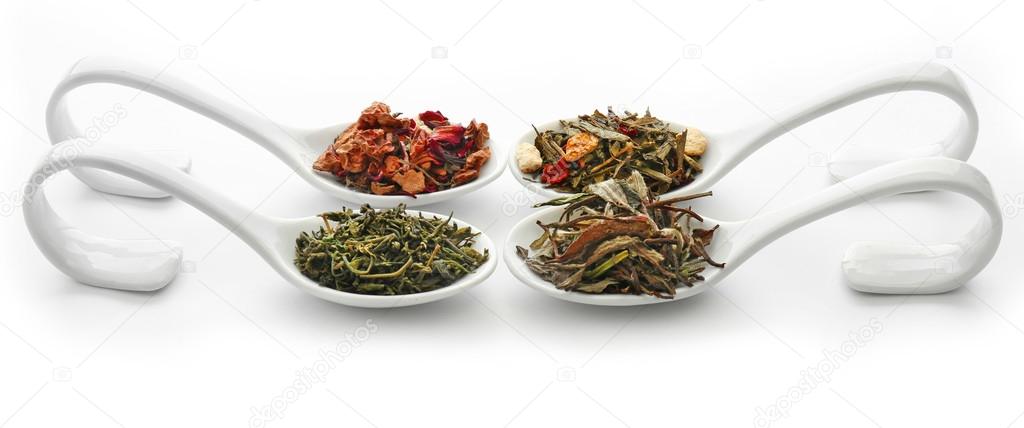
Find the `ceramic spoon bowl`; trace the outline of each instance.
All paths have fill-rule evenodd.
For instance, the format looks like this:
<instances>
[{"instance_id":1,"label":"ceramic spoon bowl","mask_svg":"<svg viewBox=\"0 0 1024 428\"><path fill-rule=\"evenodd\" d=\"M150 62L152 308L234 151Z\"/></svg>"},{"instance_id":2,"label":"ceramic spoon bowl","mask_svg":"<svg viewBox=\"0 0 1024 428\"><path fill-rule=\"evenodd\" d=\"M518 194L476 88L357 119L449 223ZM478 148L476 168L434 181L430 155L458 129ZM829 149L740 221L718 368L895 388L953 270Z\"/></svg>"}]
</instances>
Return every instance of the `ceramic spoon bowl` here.
<instances>
[{"instance_id":1,"label":"ceramic spoon bowl","mask_svg":"<svg viewBox=\"0 0 1024 428\"><path fill-rule=\"evenodd\" d=\"M788 208L766 213L745 221L721 221L705 217L704 228L720 225L708 250L712 259L727 265L723 268L708 267L703 274L706 279L689 288L677 288L676 300L696 295L719 283L757 252L779 237L802 226L841 210L885 196L918 191L946 191L961 194L977 203L984 211L972 229L958 240L943 244L927 245L922 243L858 242L849 247L842 262L842 270L851 287L864 292L895 294L920 294L945 292L957 288L987 265L998 247L1002 231L1002 218L999 205L986 177L973 167L960 161L942 158L905 160L879 167L836 184ZM552 297L587 304L617 306L652 304L673 301L649 296L586 293L561 290L533 273L516 254L516 246L526 248L542 233L536 221L547 223L558 221L562 207L554 207L531 214L513 227L504 247L504 260L512 274L527 285Z\"/></svg>"},{"instance_id":2,"label":"ceramic spoon bowl","mask_svg":"<svg viewBox=\"0 0 1024 428\"><path fill-rule=\"evenodd\" d=\"M88 141L88 135L73 122L67 95L76 88L93 83L110 83L134 88L163 98L218 122L255 142L280 159L300 177L322 192L357 205L367 203L379 208L394 206L403 203L410 207L441 202L479 189L498 177L502 171L499 147L492 140L488 143L492 151L492 158L481 168L479 177L474 181L446 190L418 195L414 198L402 195L379 195L357 191L336 180L332 175L312 170L312 164L319 156L350 123L339 124L313 129L301 129L278 124L253 110L216 96L164 70L127 59L88 57L76 63L52 94L46 112L47 132L53 145L68 140ZM74 168L73 173L93 189L112 194L145 198L159 198L169 196L165 192L112 173L85 168ZM159 150L159 157L166 163L187 173L191 167L191 156L180 150Z\"/></svg>"},{"instance_id":3,"label":"ceramic spoon bowl","mask_svg":"<svg viewBox=\"0 0 1024 428\"><path fill-rule=\"evenodd\" d=\"M978 116L972 100L959 76L947 67L934 63L901 65L875 70L836 86L832 91L810 99L768 119L734 130L724 132L699 128L708 139L708 148L700 160L704 170L690 184L665 193L664 198L707 191L747 157L776 138L810 121L843 107L874 96L904 91L922 91L933 92L947 97L959 106L962 114L953 130L941 141L920 146L865 145L849 146L838 152L828 164L829 173L838 181L883 164L904 159L940 156L967 161L973 150L978 135ZM567 194L555 191L519 170L515 156L515 150L508 150L507 166L516 179L530 191L548 199L564 196ZM558 120L536 126L540 132L561 129ZM533 144L537 132L531 129L516 142ZM681 132L687 124L669 122L671 130Z\"/></svg>"},{"instance_id":4,"label":"ceramic spoon bowl","mask_svg":"<svg viewBox=\"0 0 1024 428\"><path fill-rule=\"evenodd\" d=\"M482 282L493 272L497 264L495 247L489 238L478 229L461 220L453 219L455 223L468 227L479 233L474 248L481 252L487 251L491 256L484 264L447 287L423 293L395 296L368 295L344 292L321 286L302 275L293 263L296 239L302 231L317 230L323 223L318 216L291 219L271 217L253 211L222 195L218 194L187 174L155 160L151 156L127 150L101 147L83 149L72 141L55 147L50 155L37 168L26 188L23 208L26 224L36 244L53 265L75 280L93 286L126 290L147 291L162 288L172 281L180 270L183 253L180 245L162 240L121 240L96 237L71 226L52 209L46 197L43 185L48 177L72 166L89 168L122 175L178 198L202 211L223 225L247 244L284 279L300 289L319 298L344 305L363 307L398 307L426 303L452 296ZM423 212L424 216L448 217L442 215Z\"/></svg>"}]
</instances>

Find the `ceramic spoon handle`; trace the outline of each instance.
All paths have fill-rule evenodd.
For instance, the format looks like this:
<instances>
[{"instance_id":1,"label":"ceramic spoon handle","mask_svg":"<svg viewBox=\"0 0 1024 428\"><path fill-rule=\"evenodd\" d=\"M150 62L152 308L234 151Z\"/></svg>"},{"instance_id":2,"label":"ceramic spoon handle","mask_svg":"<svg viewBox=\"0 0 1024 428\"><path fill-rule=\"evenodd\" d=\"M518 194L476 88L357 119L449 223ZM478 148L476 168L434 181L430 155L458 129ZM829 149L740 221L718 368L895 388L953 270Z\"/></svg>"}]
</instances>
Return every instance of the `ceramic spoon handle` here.
<instances>
[{"instance_id":1,"label":"ceramic spoon handle","mask_svg":"<svg viewBox=\"0 0 1024 428\"><path fill-rule=\"evenodd\" d=\"M149 291L165 286L178 274L183 252L179 244L155 239L147 240L122 240L97 237L70 226L52 209L46 197L43 186L49 177L65 169L81 167L94 168L133 179L174 196L206 213L241 238L263 256L270 252L263 243L265 238L276 229L276 221L253 211L222 195L218 194L184 172L162 163L147 155L129 150L99 147L83 148L73 142L66 142L54 146L50 154L39 164L25 188L23 210L27 228L39 248L51 263L69 276L82 283L102 287L129 290Z\"/></svg>"},{"instance_id":2,"label":"ceramic spoon handle","mask_svg":"<svg viewBox=\"0 0 1024 428\"><path fill-rule=\"evenodd\" d=\"M831 91L795 106L748 131L753 137L742 144L741 153L749 154L778 137L814 119L849 105L874 96L905 91L924 91L936 93L949 98L958 105L962 113L955 128L943 140L922 146L886 145L875 144L842 147L829 162L829 172L838 180L846 179L877 166L899 160L935 156L942 156L966 161L972 152L978 135L978 115L972 100L961 78L946 66L930 62L923 64L906 64L875 70L839 85Z\"/></svg>"},{"instance_id":3,"label":"ceramic spoon handle","mask_svg":"<svg viewBox=\"0 0 1024 428\"><path fill-rule=\"evenodd\" d=\"M745 222L731 224L726 230L732 230L732 236L718 237L724 245L713 244L711 255L727 261L727 269L733 269L760 249L781 236L804 225L842 210L882 197L901 193L923 191L947 191L965 195L982 207L984 212L965 236L947 244L927 245L915 240L914 244L901 244L885 242L858 242L849 247L842 263L843 272L853 288L862 291L878 293L919 294L944 292L957 288L984 268L993 256L1000 242L1002 231L1002 218L999 205L987 178L975 168L958 160L942 158L906 160L882 166L833 185L821 192L790 207L758 216Z\"/></svg>"},{"instance_id":4,"label":"ceramic spoon handle","mask_svg":"<svg viewBox=\"0 0 1024 428\"><path fill-rule=\"evenodd\" d=\"M46 112L47 131L52 144L57 144L67 140L74 140L79 146L92 146L96 141L96 135L88 129L84 131L77 127L72 119L66 95L74 89L92 83L110 83L134 88L163 98L216 121L256 142L294 168L301 167L303 162L298 156L297 144L287 132L269 120L251 110L214 95L178 77L170 69L162 69L122 58L86 57L76 63L53 91ZM99 191L119 195L149 198L166 197L166 193L110 173L82 168L74 168L73 173L91 187ZM165 151L158 157L184 171L189 171L191 163L188 154L178 151ZM124 113L114 109L110 114L119 115Z\"/></svg>"}]
</instances>

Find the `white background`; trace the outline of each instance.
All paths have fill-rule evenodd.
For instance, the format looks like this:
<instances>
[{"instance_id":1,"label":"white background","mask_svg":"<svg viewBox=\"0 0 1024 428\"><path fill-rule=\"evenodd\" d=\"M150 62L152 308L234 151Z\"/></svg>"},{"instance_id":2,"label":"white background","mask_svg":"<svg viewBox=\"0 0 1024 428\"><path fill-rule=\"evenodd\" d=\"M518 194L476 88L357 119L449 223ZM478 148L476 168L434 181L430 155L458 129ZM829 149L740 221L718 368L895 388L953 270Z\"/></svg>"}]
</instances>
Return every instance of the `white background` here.
<instances>
[{"instance_id":1,"label":"white background","mask_svg":"<svg viewBox=\"0 0 1024 428\"><path fill-rule=\"evenodd\" d=\"M254 423L253 410L275 403L282 412L264 426L401 426L410 424L492 426L765 426L757 411L781 404L786 414L771 426L1024 426L1024 290L1022 286L1024 183L1021 167L1024 118L1021 1L928 2L911 0L710 2L604 1L367 2L102 0L87 2L4 0L0 14L0 187L4 204L0 250L0 426L236 426ZM904 196L857 207L798 230L763 250L715 290L692 299L642 308L598 308L552 300L518 283L503 266L473 291L438 303L388 311L354 309L320 301L288 285L228 231L184 203L100 196L64 173L47 185L53 203L73 224L102 235L181 241L191 270L160 292L132 293L81 286L57 271L36 250L24 227L17 195L36 162L48 150L43 113L49 93L75 59L92 54L132 56L192 80L282 123L309 127L352 120L372 100L385 100L400 112L439 109L458 122L475 118L490 123L494 145L505 149L534 124L613 104L710 129L738 128L822 91L856 72L891 63L936 61L965 75L981 115L981 135L971 162L988 174L1004 206L1006 226L1001 249L987 269L956 292L915 297L864 295L845 288L837 265L845 246L854 239L935 240L963 230L976 210L957 197L934 194ZM799 128L757 153L714 188L715 197L699 207L712 218L741 219L791 203L831 183L817 161L842 144L915 144L942 136L956 116L952 104L936 96L906 93L875 98ZM339 202L320 194L250 141L154 97L124 88L95 86L73 93L83 124L120 104L128 114L99 144L186 148L194 154L194 176L245 204L277 216L304 216L341 207ZM499 244L509 227L532 210L527 196L507 173L483 191L427 210L455 214L483 228ZM288 391L302 371L370 320L379 328L320 381L299 395ZM829 360L854 331L873 323L882 329L845 359ZM828 380L786 399L810 367L825 364L835 369ZM436 46L447 48L447 58L432 58Z\"/></svg>"}]
</instances>

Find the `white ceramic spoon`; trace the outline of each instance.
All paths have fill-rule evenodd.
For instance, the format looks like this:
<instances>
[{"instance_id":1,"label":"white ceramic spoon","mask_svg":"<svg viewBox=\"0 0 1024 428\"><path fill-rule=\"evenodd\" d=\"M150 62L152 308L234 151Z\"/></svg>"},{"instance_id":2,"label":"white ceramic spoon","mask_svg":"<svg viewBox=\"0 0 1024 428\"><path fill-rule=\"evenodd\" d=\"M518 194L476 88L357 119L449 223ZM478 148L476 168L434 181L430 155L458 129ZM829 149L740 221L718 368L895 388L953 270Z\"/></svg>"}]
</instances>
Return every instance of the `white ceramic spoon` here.
<instances>
[{"instance_id":1,"label":"white ceramic spoon","mask_svg":"<svg viewBox=\"0 0 1024 428\"><path fill-rule=\"evenodd\" d=\"M706 279L689 288L678 288L675 300L693 296L722 281L755 253L776 239L795 229L836 212L881 197L915 191L947 191L961 194L975 201L984 211L972 229L958 240L946 244L928 245L881 242L858 242L849 247L842 262L842 269L851 287L864 292L895 294L920 294L945 292L957 288L984 268L994 255L1001 239L1002 219L1000 208L987 179L980 171L960 161L942 158L927 158L901 161L876 168L836 184L787 208L763 214L745 221L721 221L705 217L704 226L720 225L708 251L712 259L727 265L723 268L708 267L703 274ZM536 222L556 222L562 211L561 207L552 207L528 216L512 228L504 248L504 260L512 274L531 287L553 297L586 304L622 306L659 303L673 301L649 296L594 294L561 290L533 273L516 254L516 246L526 247L542 233Z\"/></svg>"},{"instance_id":2,"label":"white ceramic spoon","mask_svg":"<svg viewBox=\"0 0 1024 428\"><path fill-rule=\"evenodd\" d=\"M962 111L958 123L948 136L941 141L920 146L890 145L846 146L827 164L831 175L839 180L848 178L879 165L903 159L942 156L966 161L972 152L978 135L978 116L972 100L959 76L947 67L934 63L908 64L878 69L837 85L833 90L809 99L773 116L775 120L768 119L727 132L708 130L697 126L708 139L707 152L699 159L704 169L689 185L664 193L664 197L707 191L748 156L785 133L817 118L843 107L874 96L903 91L927 91L943 95L956 103ZM519 170L515 157L515 150L508 150L507 164L514 177L529 190L547 199L559 197L566 194L548 188ZM516 143L533 143L536 133L531 128ZM540 131L561 129L558 120L537 126ZM669 122L671 129L678 132L685 128L684 124Z\"/></svg>"},{"instance_id":3,"label":"white ceramic spoon","mask_svg":"<svg viewBox=\"0 0 1024 428\"><path fill-rule=\"evenodd\" d=\"M397 307L426 303L455 295L483 281L493 272L497 264L495 246L483 232L477 238L474 248L481 252L487 250L491 256L484 264L449 286L429 292L397 296L377 296L343 292L321 286L302 275L294 265L295 240L302 231L312 231L322 225L322 219L316 216L292 219L270 217L253 211L214 191L183 172L154 160L151 156L127 150L101 147L83 148L70 142L55 146L51 153L37 168L26 187L23 208L26 225L38 247L54 266L77 281L94 286L126 290L148 291L161 288L171 282L179 272L183 254L179 244L156 240L122 240L97 237L70 226L50 206L42 186L50 175L72 167L88 167L126 176L180 199L210 216L244 241L286 280L307 293L332 302L361 307ZM452 219L458 224L471 227L476 233L481 230L459 219ZM424 212L425 216L448 217Z\"/></svg>"},{"instance_id":4,"label":"white ceramic spoon","mask_svg":"<svg viewBox=\"0 0 1024 428\"><path fill-rule=\"evenodd\" d=\"M110 83L135 88L161 97L218 122L255 142L280 159L299 176L323 192L353 204L367 203L379 208L394 206L403 203L410 207L441 202L479 189L498 177L502 171L499 147L491 141L492 158L481 169L479 177L474 181L446 190L418 195L414 198L401 195L378 195L356 191L339 182L332 175L313 171L312 164L324 150L350 123L345 123L314 129L300 129L277 124L253 110L216 96L176 76L169 70L164 70L124 58L86 57L76 63L52 93L46 112L47 131L52 144L56 144L68 140L77 140L84 145L91 145L85 132L74 124L66 95L76 88L93 83ZM148 198L167 197L166 193L118 175L84 168L74 168L73 173L90 187L99 191L118 195ZM159 157L169 164L187 172L192 165L188 154L180 150L160 150ZM352 112L353 117L359 112Z\"/></svg>"}]
</instances>

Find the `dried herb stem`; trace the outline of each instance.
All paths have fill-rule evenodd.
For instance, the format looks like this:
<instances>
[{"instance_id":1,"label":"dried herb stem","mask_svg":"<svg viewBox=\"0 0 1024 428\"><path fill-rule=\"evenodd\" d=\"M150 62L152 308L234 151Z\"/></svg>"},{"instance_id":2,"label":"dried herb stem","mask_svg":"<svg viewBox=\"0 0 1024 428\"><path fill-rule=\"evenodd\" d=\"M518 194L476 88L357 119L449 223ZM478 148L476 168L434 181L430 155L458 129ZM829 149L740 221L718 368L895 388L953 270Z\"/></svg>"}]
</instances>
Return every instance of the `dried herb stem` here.
<instances>
[{"instance_id":1,"label":"dried herb stem","mask_svg":"<svg viewBox=\"0 0 1024 428\"><path fill-rule=\"evenodd\" d=\"M560 289L589 293L644 294L662 298L673 298L678 287L690 287L703 279L702 273L707 266L725 267L709 257L706 247L711 243L717 226L710 229L691 229L690 222L694 219L703 222L703 218L690 208L677 207L671 204L708 196L711 192L677 197L660 201L654 199L640 172L635 170L626 180L606 180L586 187L584 194L561 198L541 204L563 206L559 221L548 223L536 222L544 233L527 248L517 247L517 253L531 270Z\"/></svg>"}]
</instances>

